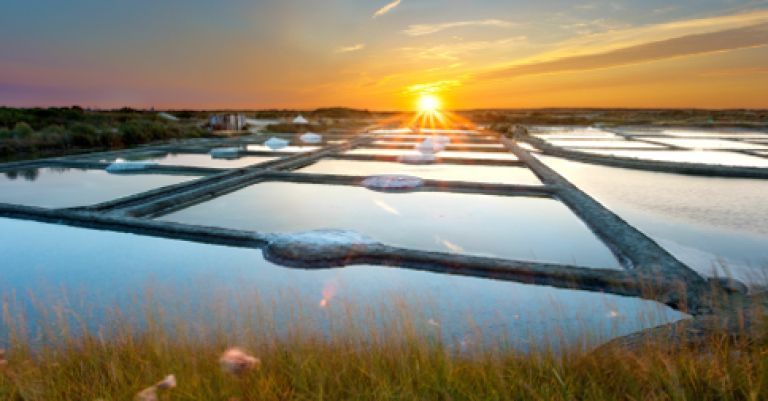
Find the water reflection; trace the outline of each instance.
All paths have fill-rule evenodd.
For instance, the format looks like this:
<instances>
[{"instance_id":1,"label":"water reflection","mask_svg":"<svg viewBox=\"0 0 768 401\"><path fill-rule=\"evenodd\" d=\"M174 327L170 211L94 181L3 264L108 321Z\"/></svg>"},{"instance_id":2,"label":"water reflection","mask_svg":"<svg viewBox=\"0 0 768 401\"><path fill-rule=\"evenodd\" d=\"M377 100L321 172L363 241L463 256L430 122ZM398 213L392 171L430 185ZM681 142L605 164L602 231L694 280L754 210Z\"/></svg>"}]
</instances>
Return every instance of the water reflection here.
<instances>
[{"instance_id":1,"label":"water reflection","mask_svg":"<svg viewBox=\"0 0 768 401\"><path fill-rule=\"evenodd\" d=\"M21 178L26 181L35 181L39 178L40 174L40 168L30 168L28 169L24 169L5 171L4 174L7 179L11 180L15 180ZM52 173L63 174L71 170L83 171L87 171L88 169L79 168L57 167L48 167L44 169Z\"/></svg>"},{"instance_id":2,"label":"water reflection","mask_svg":"<svg viewBox=\"0 0 768 401\"><path fill-rule=\"evenodd\" d=\"M6 172L0 179L0 202L32 206L56 208L84 206L107 201L160 187L179 183L197 178L189 176L171 176L151 174L133 175L113 175L101 170L63 168L59 167L28 169L15 172Z\"/></svg>"},{"instance_id":3,"label":"water reflection","mask_svg":"<svg viewBox=\"0 0 768 401\"><path fill-rule=\"evenodd\" d=\"M20 177L28 181L35 181L39 175L39 171L35 168L36 169L32 169L14 170L5 172L5 176L9 179L14 180Z\"/></svg>"}]
</instances>

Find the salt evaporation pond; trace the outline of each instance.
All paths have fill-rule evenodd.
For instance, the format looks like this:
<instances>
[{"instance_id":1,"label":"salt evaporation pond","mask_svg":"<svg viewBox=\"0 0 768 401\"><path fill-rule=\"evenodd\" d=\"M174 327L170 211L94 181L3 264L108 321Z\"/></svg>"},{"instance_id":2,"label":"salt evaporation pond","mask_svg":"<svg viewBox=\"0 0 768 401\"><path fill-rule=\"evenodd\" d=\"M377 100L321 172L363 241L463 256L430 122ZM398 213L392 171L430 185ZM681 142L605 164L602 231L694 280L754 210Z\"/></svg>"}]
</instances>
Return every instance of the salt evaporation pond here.
<instances>
[{"instance_id":1,"label":"salt evaporation pond","mask_svg":"<svg viewBox=\"0 0 768 401\"><path fill-rule=\"evenodd\" d=\"M441 158L466 158L486 160L499 160L503 161L518 160L514 154L507 152L482 152L460 151L442 151L435 154L436 157ZM357 148L345 152L345 154L354 155L377 156L401 156L407 154L417 154L415 150L381 149L369 148Z\"/></svg>"},{"instance_id":2,"label":"salt evaporation pond","mask_svg":"<svg viewBox=\"0 0 768 401\"><path fill-rule=\"evenodd\" d=\"M95 332L115 306L125 313L142 315L144 303L156 302L164 308L167 319L177 305L184 305L177 313L190 314L189 319L199 324L216 324L224 310L207 310L223 304L234 308L238 301L246 300L247 306L267 306L267 312L281 329L280 320L291 318L296 310L303 309L302 318L322 326L331 313L345 314L348 306L354 307L362 320L365 310L396 309L404 302L413 311L414 323L427 334L440 331L447 340L478 341L478 333L494 342L506 335L512 346L524 348L533 342L542 346L545 342L575 341L588 337L594 341L603 341L643 329L685 318L683 314L655 302L629 297L403 269L362 265L338 269L306 270L285 268L266 261L259 250L228 247L0 218L0 232L14 232L0 243L4 262L0 267L0 293L6 301L17 302L31 325L43 318L34 305L65 306L69 316L78 316ZM0 325L0 340L7 335L7 326Z\"/></svg>"},{"instance_id":3,"label":"salt evaporation pond","mask_svg":"<svg viewBox=\"0 0 768 401\"><path fill-rule=\"evenodd\" d=\"M540 181L527 167L501 166L436 164L416 165L391 162L339 160L331 159L325 159L296 171L306 173L352 175L360 175L364 176L380 174L411 175L426 179L507 184L541 185Z\"/></svg>"},{"instance_id":4,"label":"salt evaporation pond","mask_svg":"<svg viewBox=\"0 0 768 401\"><path fill-rule=\"evenodd\" d=\"M159 154L152 154L144 156L140 155L126 156L125 159L130 160L144 161L156 163L162 165L193 167L224 168L239 168L267 162L278 159L276 157L256 156L244 156L232 159L214 158L208 154L178 153Z\"/></svg>"},{"instance_id":5,"label":"salt evaporation pond","mask_svg":"<svg viewBox=\"0 0 768 401\"><path fill-rule=\"evenodd\" d=\"M52 208L60 208L91 205L169 185L176 184L197 178L198 177L154 174L111 174L101 170L88 170L64 168L36 168L14 171L6 171L0 175L0 203L5 203Z\"/></svg>"},{"instance_id":6,"label":"salt evaporation pond","mask_svg":"<svg viewBox=\"0 0 768 401\"><path fill-rule=\"evenodd\" d=\"M258 231L287 233L323 229L344 229L357 231L390 245L424 250L552 262L604 268L619 268L618 263L606 246L566 207L558 201L546 198L511 197L432 192L418 192L397 194L376 192L361 187L271 182L254 185L162 217L166 221Z\"/></svg>"},{"instance_id":7,"label":"salt evaporation pond","mask_svg":"<svg viewBox=\"0 0 768 401\"><path fill-rule=\"evenodd\" d=\"M690 176L601 166L571 161L554 157L538 156L556 171L634 226L647 234L680 260L704 275L711 277L716 266L720 276L725 276L724 265L734 277L749 283L763 283L768 277L768 193L765 180Z\"/></svg>"}]
</instances>

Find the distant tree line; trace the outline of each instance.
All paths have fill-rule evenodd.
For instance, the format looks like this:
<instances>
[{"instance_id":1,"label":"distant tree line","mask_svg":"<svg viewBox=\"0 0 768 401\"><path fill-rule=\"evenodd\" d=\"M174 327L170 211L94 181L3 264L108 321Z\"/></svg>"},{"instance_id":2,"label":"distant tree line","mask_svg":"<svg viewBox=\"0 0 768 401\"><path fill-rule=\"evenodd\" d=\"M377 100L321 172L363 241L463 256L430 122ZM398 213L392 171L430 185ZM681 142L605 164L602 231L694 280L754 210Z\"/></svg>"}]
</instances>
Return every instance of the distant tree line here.
<instances>
[{"instance_id":1,"label":"distant tree line","mask_svg":"<svg viewBox=\"0 0 768 401\"><path fill-rule=\"evenodd\" d=\"M111 111L88 111L76 106L67 108L41 108L21 109L0 107L0 157L4 158L65 153L78 150L107 149L114 149L177 138L201 137L207 132L192 124L162 119L156 113L125 108Z\"/></svg>"}]
</instances>

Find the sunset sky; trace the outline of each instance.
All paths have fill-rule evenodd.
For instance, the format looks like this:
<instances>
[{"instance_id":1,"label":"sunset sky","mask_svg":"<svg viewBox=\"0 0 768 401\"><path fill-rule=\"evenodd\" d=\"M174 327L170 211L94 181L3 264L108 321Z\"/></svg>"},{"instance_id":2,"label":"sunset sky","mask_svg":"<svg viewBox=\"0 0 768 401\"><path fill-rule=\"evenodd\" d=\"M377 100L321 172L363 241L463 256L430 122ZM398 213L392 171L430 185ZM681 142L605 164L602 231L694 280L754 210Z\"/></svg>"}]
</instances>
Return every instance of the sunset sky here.
<instances>
[{"instance_id":1,"label":"sunset sky","mask_svg":"<svg viewBox=\"0 0 768 401\"><path fill-rule=\"evenodd\" d=\"M447 108L587 107L679 107L768 108L768 1L708 0L667 1L653 0L568 1L462 0L273 0L187 1L3 0L0 15L0 105L23 106L81 105L86 107L249 108L345 106L375 109L411 109L418 94L429 92L440 96Z\"/></svg>"}]
</instances>

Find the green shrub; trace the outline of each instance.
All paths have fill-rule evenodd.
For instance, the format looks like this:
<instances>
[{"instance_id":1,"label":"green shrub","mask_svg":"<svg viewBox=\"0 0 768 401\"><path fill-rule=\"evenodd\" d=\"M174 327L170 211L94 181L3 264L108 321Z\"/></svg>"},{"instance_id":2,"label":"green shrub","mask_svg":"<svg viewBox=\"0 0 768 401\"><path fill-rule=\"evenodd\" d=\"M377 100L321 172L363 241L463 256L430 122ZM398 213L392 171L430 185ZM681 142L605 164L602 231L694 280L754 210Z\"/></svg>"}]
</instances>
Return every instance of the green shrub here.
<instances>
[{"instance_id":1,"label":"green shrub","mask_svg":"<svg viewBox=\"0 0 768 401\"><path fill-rule=\"evenodd\" d=\"M31 136L34 132L30 125L25 122L19 122L14 125L13 132L14 137L19 138L25 138Z\"/></svg>"},{"instance_id":2,"label":"green shrub","mask_svg":"<svg viewBox=\"0 0 768 401\"><path fill-rule=\"evenodd\" d=\"M131 120L120 125L119 130L123 143L128 146L146 143L151 139L151 136L147 130L146 124L141 122L142 121Z\"/></svg>"},{"instance_id":3,"label":"green shrub","mask_svg":"<svg viewBox=\"0 0 768 401\"><path fill-rule=\"evenodd\" d=\"M79 147L92 147L99 144L98 134L96 128L91 125L83 123L76 123L69 128L70 134L70 140L73 145Z\"/></svg>"}]
</instances>

